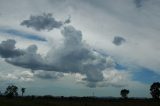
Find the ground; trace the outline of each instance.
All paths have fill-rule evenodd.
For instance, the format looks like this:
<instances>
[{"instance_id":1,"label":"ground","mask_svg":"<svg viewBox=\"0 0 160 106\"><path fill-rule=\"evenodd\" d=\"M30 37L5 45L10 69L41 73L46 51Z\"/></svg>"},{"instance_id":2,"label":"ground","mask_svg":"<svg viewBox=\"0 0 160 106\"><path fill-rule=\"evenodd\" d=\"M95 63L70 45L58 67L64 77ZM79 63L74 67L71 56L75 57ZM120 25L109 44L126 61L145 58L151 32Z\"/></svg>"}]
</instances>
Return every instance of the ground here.
<instances>
[{"instance_id":1,"label":"ground","mask_svg":"<svg viewBox=\"0 0 160 106\"><path fill-rule=\"evenodd\" d=\"M28 97L22 97L12 98L0 97L0 106L160 106L160 100L144 99L115 99L93 98L85 97L81 98L73 97L68 98L62 97L37 97L32 96Z\"/></svg>"}]
</instances>

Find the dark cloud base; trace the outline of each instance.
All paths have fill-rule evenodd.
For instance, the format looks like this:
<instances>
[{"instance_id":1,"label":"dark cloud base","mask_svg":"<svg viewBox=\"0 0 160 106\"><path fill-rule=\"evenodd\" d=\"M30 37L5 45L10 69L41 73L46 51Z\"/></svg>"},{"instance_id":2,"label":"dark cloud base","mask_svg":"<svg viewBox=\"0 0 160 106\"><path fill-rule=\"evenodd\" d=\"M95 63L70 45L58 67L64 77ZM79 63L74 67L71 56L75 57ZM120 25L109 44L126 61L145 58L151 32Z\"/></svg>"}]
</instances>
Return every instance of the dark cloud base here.
<instances>
[{"instance_id":1,"label":"dark cloud base","mask_svg":"<svg viewBox=\"0 0 160 106\"><path fill-rule=\"evenodd\" d=\"M51 13L50 13L43 13L43 15L39 15L35 16L31 15L30 18L31 19L25 20L22 22L21 21L21 25L28 27L30 27L38 31L44 30L48 30L49 31L55 28L59 28L58 29L65 24L67 24L71 22L70 19L71 18L69 18L63 22L61 21L57 21L54 17L53 18Z\"/></svg>"},{"instance_id":2,"label":"dark cloud base","mask_svg":"<svg viewBox=\"0 0 160 106\"><path fill-rule=\"evenodd\" d=\"M0 47L0 56L4 58L11 58L19 56L24 54L23 50L17 49L15 47L16 41L11 39L7 39L9 40L3 41L1 42Z\"/></svg>"},{"instance_id":3,"label":"dark cloud base","mask_svg":"<svg viewBox=\"0 0 160 106\"><path fill-rule=\"evenodd\" d=\"M127 41L122 37L118 36L115 36L112 42L114 44L118 46L123 44L123 43Z\"/></svg>"}]
</instances>

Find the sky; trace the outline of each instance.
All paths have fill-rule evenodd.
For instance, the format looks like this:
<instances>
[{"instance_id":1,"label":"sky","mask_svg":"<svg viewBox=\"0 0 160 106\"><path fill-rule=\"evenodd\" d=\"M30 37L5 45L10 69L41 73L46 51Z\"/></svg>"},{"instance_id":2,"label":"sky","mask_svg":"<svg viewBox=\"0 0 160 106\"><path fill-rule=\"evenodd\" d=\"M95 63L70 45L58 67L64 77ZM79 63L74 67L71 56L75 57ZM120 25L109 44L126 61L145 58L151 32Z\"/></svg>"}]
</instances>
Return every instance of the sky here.
<instances>
[{"instance_id":1,"label":"sky","mask_svg":"<svg viewBox=\"0 0 160 106\"><path fill-rule=\"evenodd\" d=\"M42 95L65 96L92 96L94 91L94 95L100 97L120 97L120 90L125 88L130 90L129 97L151 97L149 89L152 82L160 82L160 42L160 29L160 15L159 11L160 7L160 0L9 0L0 0L0 89L3 93L6 87L11 84L15 84L20 88L25 86L26 90L25 95Z\"/></svg>"}]
</instances>

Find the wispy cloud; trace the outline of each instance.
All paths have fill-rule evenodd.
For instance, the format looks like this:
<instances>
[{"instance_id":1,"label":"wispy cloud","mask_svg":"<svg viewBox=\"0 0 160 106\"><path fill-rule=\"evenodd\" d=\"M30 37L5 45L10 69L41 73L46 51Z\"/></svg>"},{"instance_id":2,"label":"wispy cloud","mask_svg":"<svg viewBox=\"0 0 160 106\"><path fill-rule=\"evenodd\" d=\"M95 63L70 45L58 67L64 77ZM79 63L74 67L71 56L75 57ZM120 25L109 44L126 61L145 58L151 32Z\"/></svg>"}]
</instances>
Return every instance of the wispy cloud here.
<instances>
[{"instance_id":1,"label":"wispy cloud","mask_svg":"<svg viewBox=\"0 0 160 106\"><path fill-rule=\"evenodd\" d=\"M27 39L39 41L46 41L46 39L42 37L41 37L38 35L33 34L26 32L21 31L13 29L7 29L1 28L0 31L1 33L5 33L10 35L13 36L21 37Z\"/></svg>"}]
</instances>

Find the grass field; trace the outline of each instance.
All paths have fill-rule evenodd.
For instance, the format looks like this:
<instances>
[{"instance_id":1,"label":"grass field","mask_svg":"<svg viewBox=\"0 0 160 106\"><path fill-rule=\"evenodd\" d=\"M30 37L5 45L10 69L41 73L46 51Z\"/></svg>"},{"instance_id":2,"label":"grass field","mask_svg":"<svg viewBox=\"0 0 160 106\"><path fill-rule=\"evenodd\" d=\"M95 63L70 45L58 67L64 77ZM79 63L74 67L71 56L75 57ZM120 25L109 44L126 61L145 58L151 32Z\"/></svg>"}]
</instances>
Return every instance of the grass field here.
<instances>
[{"instance_id":1,"label":"grass field","mask_svg":"<svg viewBox=\"0 0 160 106\"><path fill-rule=\"evenodd\" d=\"M144 99L129 99L125 100L121 99L104 99L88 98L34 98L30 97L20 98L10 98L10 99L5 97L1 97L0 100L0 106L160 106L160 100Z\"/></svg>"}]
</instances>

